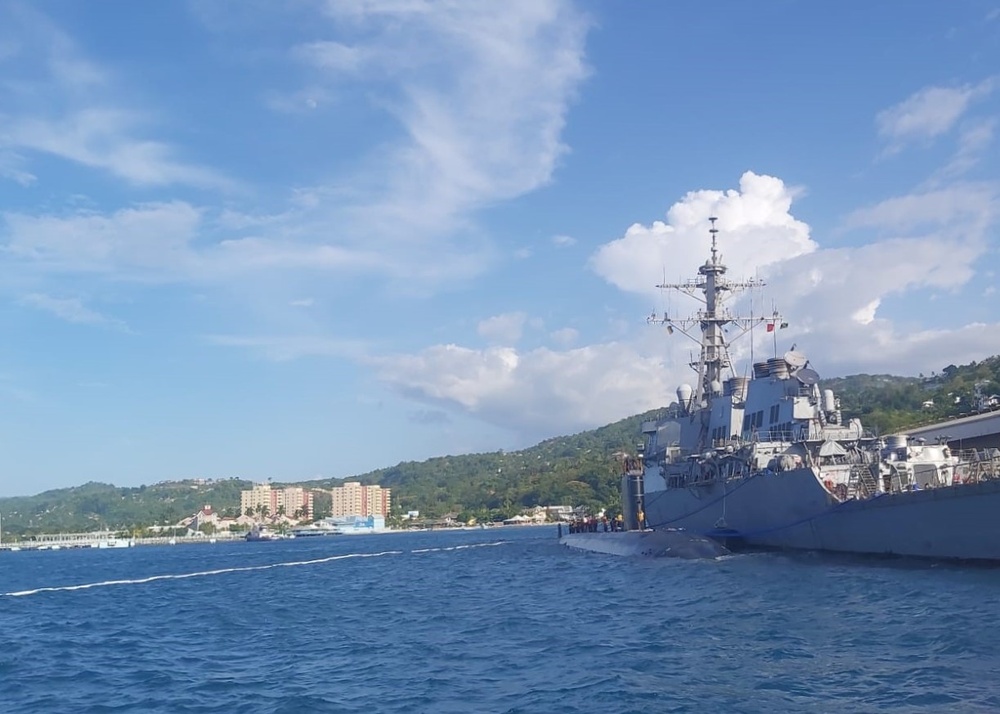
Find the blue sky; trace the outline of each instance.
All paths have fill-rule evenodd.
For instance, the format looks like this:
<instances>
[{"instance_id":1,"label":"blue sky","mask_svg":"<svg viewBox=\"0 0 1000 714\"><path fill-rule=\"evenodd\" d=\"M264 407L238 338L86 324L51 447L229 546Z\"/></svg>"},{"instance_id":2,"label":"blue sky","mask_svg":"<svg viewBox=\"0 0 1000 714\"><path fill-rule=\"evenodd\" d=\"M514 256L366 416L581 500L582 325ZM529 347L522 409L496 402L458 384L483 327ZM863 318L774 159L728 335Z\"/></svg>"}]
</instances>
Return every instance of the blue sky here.
<instances>
[{"instance_id":1,"label":"blue sky","mask_svg":"<svg viewBox=\"0 0 1000 714\"><path fill-rule=\"evenodd\" d=\"M1000 7L995 0L895 3L632 3L544 0L480 3L409 0L270 3L250 0L157 3L48 1L0 3L0 495L16 495L95 480L131 485L183 477L308 478L349 476L410 459L529 446L541 439L591 428L670 402L677 384L689 380L689 342L645 322L650 311L684 315L692 306L657 292L656 283L687 278L706 257L708 216L719 216L720 244L731 275L767 280L754 305L778 306L789 323L778 349L797 344L823 377L874 371L911 375L1000 353L997 307L1000 77ZM740 371L747 366L749 339L733 344ZM758 334L757 355L772 348L768 335Z\"/></svg>"}]
</instances>

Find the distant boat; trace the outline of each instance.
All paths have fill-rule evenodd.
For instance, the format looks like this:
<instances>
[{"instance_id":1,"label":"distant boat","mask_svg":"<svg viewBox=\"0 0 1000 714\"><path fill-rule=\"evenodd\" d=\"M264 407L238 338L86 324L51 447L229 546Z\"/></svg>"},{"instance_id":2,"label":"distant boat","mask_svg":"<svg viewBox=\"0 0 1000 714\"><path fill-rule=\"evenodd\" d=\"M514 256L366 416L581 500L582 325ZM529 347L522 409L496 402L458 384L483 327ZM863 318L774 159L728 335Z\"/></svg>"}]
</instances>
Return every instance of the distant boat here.
<instances>
[{"instance_id":1,"label":"distant boat","mask_svg":"<svg viewBox=\"0 0 1000 714\"><path fill-rule=\"evenodd\" d=\"M272 531L265 526L259 524L254 526L247 534L245 539L250 542L277 540L282 536Z\"/></svg>"}]
</instances>

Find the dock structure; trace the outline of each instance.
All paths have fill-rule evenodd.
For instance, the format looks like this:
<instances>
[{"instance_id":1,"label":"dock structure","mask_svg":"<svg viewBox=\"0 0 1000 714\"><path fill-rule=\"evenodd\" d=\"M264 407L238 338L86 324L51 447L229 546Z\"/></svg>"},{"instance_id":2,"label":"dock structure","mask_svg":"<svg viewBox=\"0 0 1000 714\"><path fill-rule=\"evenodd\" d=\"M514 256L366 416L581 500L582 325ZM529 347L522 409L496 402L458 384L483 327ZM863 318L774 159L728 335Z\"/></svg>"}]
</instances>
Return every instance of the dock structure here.
<instances>
[{"instance_id":1,"label":"dock structure","mask_svg":"<svg viewBox=\"0 0 1000 714\"><path fill-rule=\"evenodd\" d=\"M933 424L912 428L903 432L914 439L922 438L932 442L937 441L947 442L952 448L969 449L1000 448L1000 409L992 410L956 418Z\"/></svg>"},{"instance_id":2,"label":"dock structure","mask_svg":"<svg viewBox=\"0 0 1000 714\"><path fill-rule=\"evenodd\" d=\"M92 548L129 547L135 544L134 539L120 536L120 531L109 531L105 530L81 533L64 533L38 534L24 541L3 543L0 548L7 550L14 548L39 550L69 548Z\"/></svg>"},{"instance_id":3,"label":"dock structure","mask_svg":"<svg viewBox=\"0 0 1000 714\"><path fill-rule=\"evenodd\" d=\"M84 548L126 548L141 545L169 545L193 543L214 543L220 541L229 541L242 540L245 534L224 532L210 536L157 536L140 538L120 537L120 531L98 531L83 533L71 533L39 534L29 539L13 542L9 541L0 543L0 551L23 550L54 550Z\"/></svg>"}]
</instances>

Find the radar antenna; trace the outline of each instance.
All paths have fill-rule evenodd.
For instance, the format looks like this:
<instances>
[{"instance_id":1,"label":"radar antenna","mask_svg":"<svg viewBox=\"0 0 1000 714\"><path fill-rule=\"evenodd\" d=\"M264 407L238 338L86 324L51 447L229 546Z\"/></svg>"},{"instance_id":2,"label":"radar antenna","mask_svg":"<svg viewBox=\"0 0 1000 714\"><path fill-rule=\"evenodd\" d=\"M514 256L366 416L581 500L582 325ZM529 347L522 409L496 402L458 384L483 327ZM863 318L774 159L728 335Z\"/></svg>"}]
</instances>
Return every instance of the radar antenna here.
<instances>
[{"instance_id":1,"label":"radar antenna","mask_svg":"<svg viewBox=\"0 0 1000 714\"><path fill-rule=\"evenodd\" d=\"M732 376L732 367L727 340L723 330L728 325L734 325L741 330L732 340L739 339L757 324L768 322L768 331L772 331L781 320L777 315L757 318L734 315L723 304L740 291L762 287L767 283L757 278L741 281L730 281L724 276L727 270L719 255L716 223L717 217L710 217L711 258L698 269L699 277L678 283L663 283L655 287L680 292L703 303L703 307L690 317L674 319L665 313L661 319L654 314L647 318L647 322L666 325L668 332L676 330L700 345L700 355L689 364L699 374L693 404L700 404L711 392L712 382L722 382L724 372Z\"/></svg>"}]
</instances>

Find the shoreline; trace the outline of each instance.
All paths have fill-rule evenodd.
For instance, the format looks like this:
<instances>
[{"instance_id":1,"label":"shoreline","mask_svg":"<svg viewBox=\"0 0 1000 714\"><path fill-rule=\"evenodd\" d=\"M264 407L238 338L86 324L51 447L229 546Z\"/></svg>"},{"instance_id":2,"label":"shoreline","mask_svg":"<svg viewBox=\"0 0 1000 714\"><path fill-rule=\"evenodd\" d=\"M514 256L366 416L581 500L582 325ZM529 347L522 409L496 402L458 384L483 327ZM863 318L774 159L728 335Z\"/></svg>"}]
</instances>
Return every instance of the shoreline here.
<instances>
[{"instance_id":1,"label":"shoreline","mask_svg":"<svg viewBox=\"0 0 1000 714\"><path fill-rule=\"evenodd\" d=\"M109 539L105 537L61 541L57 540L44 542L26 541L3 543L0 547L0 552L78 550L127 550L133 547L190 545L209 545L234 542L246 542L246 532L196 536L157 536L142 538L121 538ZM355 532L295 538L295 536L282 537L275 540L287 540L378 535L423 532L454 531L491 531L517 528L554 527L557 523L539 523L500 524L484 526L442 526L399 528L389 528L367 532ZM126 541L129 545L107 544L110 539L116 542ZM45 534L50 537L57 537L65 534Z\"/></svg>"}]
</instances>

